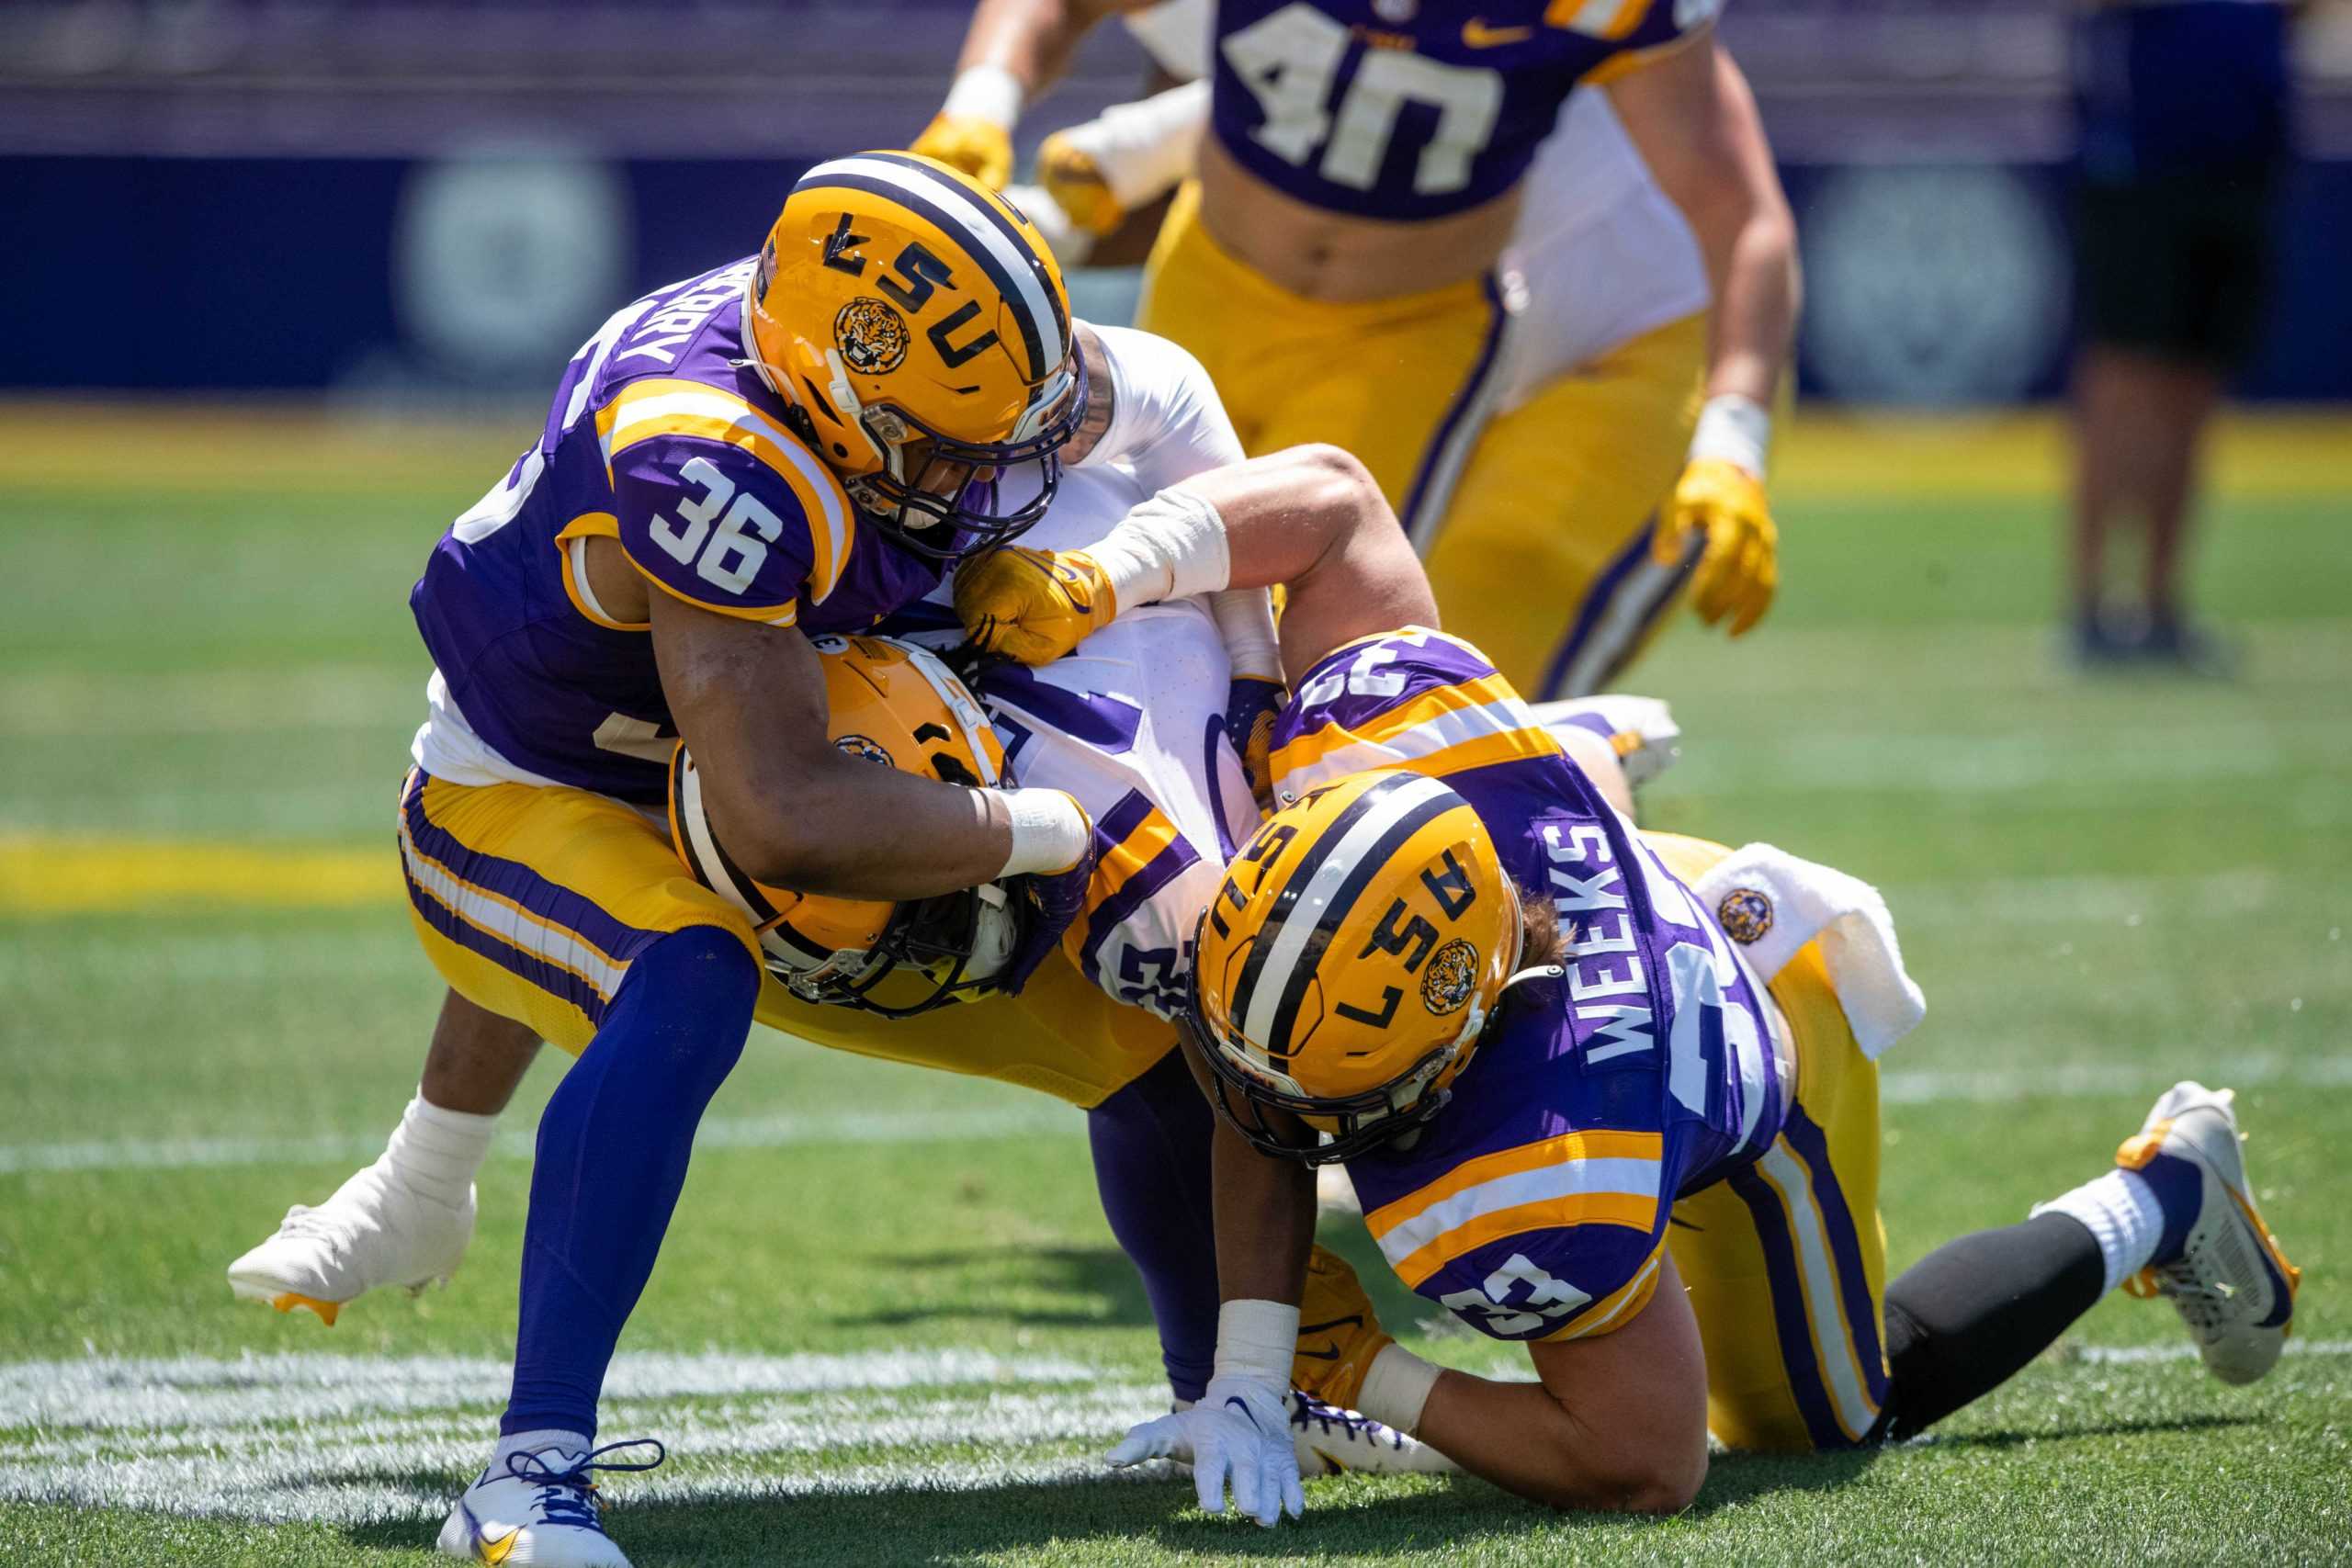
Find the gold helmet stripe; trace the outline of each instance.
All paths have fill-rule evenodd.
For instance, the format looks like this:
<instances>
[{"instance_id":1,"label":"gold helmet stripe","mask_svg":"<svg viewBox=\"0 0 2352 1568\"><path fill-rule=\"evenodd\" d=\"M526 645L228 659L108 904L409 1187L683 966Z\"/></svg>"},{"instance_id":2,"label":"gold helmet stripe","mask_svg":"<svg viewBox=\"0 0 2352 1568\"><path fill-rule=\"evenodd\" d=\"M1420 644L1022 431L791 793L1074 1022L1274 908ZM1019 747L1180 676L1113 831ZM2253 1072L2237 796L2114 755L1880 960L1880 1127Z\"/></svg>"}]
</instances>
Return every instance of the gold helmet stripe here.
<instances>
[{"instance_id":1,"label":"gold helmet stripe","mask_svg":"<svg viewBox=\"0 0 2352 1568\"><path fill-rule=\"evenodd\" d=\"M906 207L954 239L1007 301L1029 357L1027 381L1041 382L1061 366L1068 354L1067 324L1032 258L1034 254L1007 220L967 190L916 160L863 153L819 164L796 183L795 193L824 188L854 188Z\"/></svg>"},{"instance_id":2,"label":"gold helmet stripe","mask_svg":"<svg viewBox=\"0 0 2352 1568\"><path fill-rule=\"evenodd\" d=\"M1285 881L1248 961L1232 1005L1247 1037L1277 1058L1290 1055L1290 1030L1326 947L1312 939L1337 928L1363 889L1398 849L1430 821L1464 804L1459 796L1438 780L1401 773L1367 791L1321 836Z\"/></svg>"}]
</instances>

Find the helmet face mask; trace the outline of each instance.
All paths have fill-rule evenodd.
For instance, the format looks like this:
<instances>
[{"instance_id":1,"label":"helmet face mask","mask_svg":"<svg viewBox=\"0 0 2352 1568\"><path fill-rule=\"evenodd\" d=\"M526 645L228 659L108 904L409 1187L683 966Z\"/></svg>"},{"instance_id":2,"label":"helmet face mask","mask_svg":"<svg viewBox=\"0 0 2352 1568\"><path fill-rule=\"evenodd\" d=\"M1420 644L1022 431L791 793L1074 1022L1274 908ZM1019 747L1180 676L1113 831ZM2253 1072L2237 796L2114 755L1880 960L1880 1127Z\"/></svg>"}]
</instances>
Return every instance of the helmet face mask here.
<instances>
[{"instance_id":1,"label":"helmet face mask","mask_svg":"<svg viewBox=\"0 0 2352 1568\"><path fill-rule=\"evenodd\" d=\"M910 411L889 404L861 406L857 420L883 458L879 469L846 479L843 485L871 523L914 553L948 563L1008 544L1043 517L1058 490L1060 454L1082 418L1088 393L1083 357L1073 355L1070 372L1040 390L1035 434L1001 442L973 444L926 423ZM1035 493L1011 510L1000 511L996 503L1009 474L1035 467ZM942 468L963 469L961 480L941 485L933 477Z\"/></svg>"},{"instance_id":2,"label":"helmet face mask","mask_svg":"<svg viewBox=\"0 0 2352 1568\"><path fill-rule=\"evenodd\" d=\"M914 553L948 563L1009 541L1044 514L1059 482L1058 452L1075 432L1087 406L1083 357L1075 352L1066 288L1043 235L1012 205L946 164L900 152L868 152L817 164L794 186L746 286L749 347L762 378L806 415L816 450L837 473L871 525ZM998 505L1006 477L1035 467L1035 494L1010 509ZM926 484L926 470L967 466L965 482Z\"/></svg>"},{"instance_id":3,"label":"helmet face mask","mask_svg":"<svg viewBox=\"0 0 2352 1568\"><path fill-rule=\"evenodd\" d=\"M1489 1028L1523 949L1522 906L1483 824L1468 803L1438 780L1394 769L1354 775L1289 804L1268 819L1235 859L1195 929L1192 1004L1182 1032L1205 1069L1204 1085L1222 1117L1261 1153L1313 1165L1343 1160L1414 1135L1442 1110Z\"/></svg>"},{"instance_id":4,"label":"helmet face mask","mask_svg":"<svg viewBox=\"0 0 2352 1568\"><path fill-rule=\"evenodd\" d=\"M699 775L683 743L673 753L668 805L673 842L690 873L737 908L753 927L768 971L799 999L903 1019L992 992L1023 934L1023 907L995 882L930 897L892 903L807 895L759 883L744 873L718 841L704 807ZM1002 748L975 699L935 656L916 646L884 637L812 637L824 673L831 742L846 755L967 787L992 785L1003 779Z\"/></svg>"}]
</instances>

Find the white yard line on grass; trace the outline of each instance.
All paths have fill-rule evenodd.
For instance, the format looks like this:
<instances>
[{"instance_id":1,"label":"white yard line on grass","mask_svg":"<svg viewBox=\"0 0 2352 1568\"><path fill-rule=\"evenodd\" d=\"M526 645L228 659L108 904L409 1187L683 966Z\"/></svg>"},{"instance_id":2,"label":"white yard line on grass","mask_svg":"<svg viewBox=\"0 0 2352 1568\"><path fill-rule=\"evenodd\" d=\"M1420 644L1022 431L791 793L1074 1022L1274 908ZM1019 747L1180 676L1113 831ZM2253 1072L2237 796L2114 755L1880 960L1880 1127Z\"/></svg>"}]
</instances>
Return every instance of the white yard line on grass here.
<instances>
[{"instance_id":1,"label":"white yard line on grass","mask_svg":"<svg viewBox=\"0 0 2352 1568\"><path fill-rule=\"evenodd\" d=\"M447 1503L447 1489L384 1477L446 1472L451 1488L481 1460L510 1367L489 1359L279 1356L240 1359L86 1359L0 1366L0 1427L30 1428L19 1438L0 1438L0 1499L164 1510L255 1519L354 1523L386 1517L433 1518ZM651 1430L676 1443L684 1463L662 1478L626 1484L630 1497L712 1497L1089 1481L1111 1474L1096 1457L1070 1453L1073 1443L1098 1449L1165 1405L1165 1385L1117 1379L1065 1359L940 1350L776 1357L628 1353L617 1358L605 1386L610 1432ZM861 1462L835 1470L826 1460L855 1452ZM974 1462L975 1448L1001 1457Z\"/></svg>"},{"instance_id":2,"label":"white yard line on grass","mask_svg":"<svg viewBox=\"0 0 2352 1568\"><path fill-rule=\"evenodd\" d=\"M1083 1135L1084 1120L1074 1109L1041 1098L1033 1108L888 1113L848 1111L707 1119L696 1136L701 1148L767 1148L808 1145L922 1143ZM306 1138L123 1140L0 1145L0 1176L36 1171L97 1171L240 1167L371 1159L382 1152L384 1133L327 1134ZM511 1128L501 1134L493 1152L511 1157L529 1157L534 1134L526 1128Z\"/></svg>"},{"instance_id":3,"label":"white yard line on grass","mask_svg":"<svg viewBox=\"0 0 2352 1568\"><path fill-rule=\"evenodd\" d=\"M2070 1061L2037 1068L1884 1070L1881 1081L1882 1099L1888 1104L1913 1105L2105 1098L2160 1089L2188 1075L2222 1088L2290 1085L2330 1089L2352 1086L2352 1053L2301 1058L2276 1055L2238 1055L2214 1059ZM1070 1109L1042 1100L1033 1108L893 1113L846 1111L709 1119L701 1127L697 1146L707 1149L970 1141L1081 1135L1084 1122ZM381 1153L383 1134L376 1132L274 1139L125 1140L0 1145L0 1176L39 1172L152 1170L365 1161ZM508 1157L529 1157L533 1139L527 1129L503 1132L494 1151Z\"/></svg>"}]
</instances>

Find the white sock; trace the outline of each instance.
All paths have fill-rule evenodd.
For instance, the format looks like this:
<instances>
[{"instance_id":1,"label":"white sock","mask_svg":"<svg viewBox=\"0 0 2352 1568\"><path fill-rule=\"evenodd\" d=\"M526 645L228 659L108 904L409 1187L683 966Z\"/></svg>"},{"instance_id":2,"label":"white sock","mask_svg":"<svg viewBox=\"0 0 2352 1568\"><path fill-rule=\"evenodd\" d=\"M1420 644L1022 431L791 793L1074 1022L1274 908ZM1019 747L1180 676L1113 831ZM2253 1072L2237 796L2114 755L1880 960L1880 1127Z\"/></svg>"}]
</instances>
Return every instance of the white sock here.
<instances>
[{"instance_id":1,"label":"white sock","mask_svg":"<svg viewBox=\"0 0 2352 1568\"><path fill-rule=\"evenodd\" d=\"M573 1457L584 1456L593 1446L589 1438L580 1433L550 1428L501 1435L489 1465L492 1476L503 1477L510 1456L524 1453L536 1453L554 1447Z\"/></svg>"},{"instance_id":2,"label":"white sock","mask_svg":"<svg viewBox=\"0 0 2352 1568\"><path fill-rule=\"evenodd\" d=\"M497 1125L498 1117L449 1111L430 1104L419 1094L412 1099L379 1162L390 1175L422 1197L455 1209L463 1205L475 1177L487 1154Z\"/></svg>"},{"instance_id":3,"label":"white sock","mask_svg":"<svg viewBox=\"0 0 2352 1568\"><path fill-rule=\"evenodd\" d=\"M1383 1348L1366 1374L1360 1397L1360 1413L1408 1435L1416 1435L1428 1399L1442 1370L1394 1343Z\"/></svg>"},{"instance_id":4,"label":"white sock","mask_svg":"<svg viewBox=\"0 0 2352 1568\"><path fill-rule=\"evenodd\" d=\"M2054 1212L2077 1221L2088 1230L2100 1249L2106 1270L2105 1291L2111 1292L2151 1263L2164 1231L2165 1214L2152 1188L2135 1172L2115 1168L2062 1196L2033 1207L2032 1215Z\"/></svg>"}]
</instances>

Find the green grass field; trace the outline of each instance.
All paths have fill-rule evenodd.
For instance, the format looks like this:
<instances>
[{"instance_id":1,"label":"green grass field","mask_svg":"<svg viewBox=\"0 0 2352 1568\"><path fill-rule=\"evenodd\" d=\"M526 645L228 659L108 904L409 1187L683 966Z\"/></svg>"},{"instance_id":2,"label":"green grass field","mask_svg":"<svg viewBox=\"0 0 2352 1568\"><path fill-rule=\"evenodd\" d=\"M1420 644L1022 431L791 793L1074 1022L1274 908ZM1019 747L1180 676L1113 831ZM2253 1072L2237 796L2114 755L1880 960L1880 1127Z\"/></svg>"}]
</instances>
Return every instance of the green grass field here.
<instances>
[{"instance_id":1,"label":"green grass field","mask_svg":"<svg viewBox=\"0 0 2352 1568\"><path fill-rule=\"evenodd\" d=\"M1553 1515L1472 1481L1338 1479L1310 1484L1307 1519L1272 1533L1195 1512L1185 1482L1112 1480L1095 1456L1164 1395L1143 1296L1097 1211L1079 1116L1046 1099L759 1037L719 1098L655 1279L622 1344L605 1433L670 1439L668 1466L614 1484L613 1531L641 1566L787 1562L1142 1563L1260 1559L1433 1563L1651 1561L2342 1561L2352 1545L2352 1315L2338 1278L2352 1251L2352 429L2318 424L2223 465L2199 570L2213 612L2247 639L2247 675L2230 685L2077 677L2058 661L2051 622L2058 510L2046 429L1894 441L1826 425L1798 434L1781 491L1786 591L1766 628L1736 646L1678 626L1633 682L1676 701L1686 756L1645 804L1654 825L1787 846L1882 885L1932 1011L1886 1061L1886 1215L1896 1265L2094 1174L2175 1077L2237 1084L2261 1201L2305 1278L2294 1351L2261 1386L2230 1391L2200 1372L2168 1308L2114 1300L1996 1396L1894 1451L1804 1460L1719 1459L1695 1508L1664 1523ZM481 1181L481 1232L451 1289L358 1303L334 1329L231 1301L221 1267L375 1152L411 1089L438 991L397 901L389 814L426 671L403 602L426 547L530 427L478 434L299 424L291 446L264 446L260 423L0 410L0 1563L421 1563L446 1501L478 1465L503 1395L531 1126L561 1060L540 1063ZM1351 1223L1332 1229L1408 1344L1457 1365L1505 1370L1499 1348L1428 1322Z\"/></svg>"}]
</instances>

